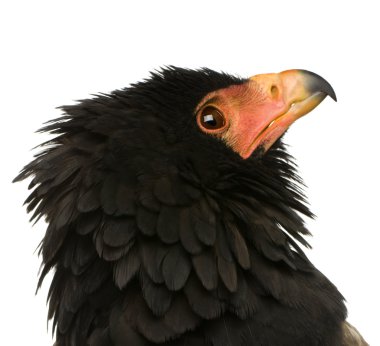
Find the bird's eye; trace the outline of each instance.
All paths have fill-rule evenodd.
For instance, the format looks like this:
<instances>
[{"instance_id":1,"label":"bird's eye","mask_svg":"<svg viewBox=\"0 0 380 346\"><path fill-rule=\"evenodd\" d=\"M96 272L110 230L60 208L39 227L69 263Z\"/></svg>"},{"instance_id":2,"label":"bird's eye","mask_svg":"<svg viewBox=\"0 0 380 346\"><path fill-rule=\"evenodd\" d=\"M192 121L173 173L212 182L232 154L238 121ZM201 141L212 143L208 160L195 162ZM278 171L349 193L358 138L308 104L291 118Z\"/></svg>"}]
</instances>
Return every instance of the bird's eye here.
<instances>
[{"instance_id":1,"label":"bird's eye","mask_svg":"<svg viewBox=\"0 0 380 346\"><path fill-rule=\"evenodd\" d=\"M225 126L226 122L226 120L222 113L216 108L212 106L207 106L200 112L199 119L199 123L204 129L209 130L217 130L221 129Z\"/></svg>"}]
</instances>

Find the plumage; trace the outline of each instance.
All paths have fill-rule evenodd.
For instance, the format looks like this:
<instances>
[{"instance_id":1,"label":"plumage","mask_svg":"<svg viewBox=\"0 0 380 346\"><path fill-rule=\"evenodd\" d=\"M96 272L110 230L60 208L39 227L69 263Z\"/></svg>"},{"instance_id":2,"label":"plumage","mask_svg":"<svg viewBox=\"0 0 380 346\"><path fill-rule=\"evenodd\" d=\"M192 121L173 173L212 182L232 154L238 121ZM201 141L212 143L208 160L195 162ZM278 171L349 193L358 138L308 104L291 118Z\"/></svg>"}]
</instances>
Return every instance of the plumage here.
<instances>
[{"instance_id":1,"label":"plumage","mask_svg":"<svg viewBox=\"0 0 380 346\"><path fill-rule=\"evenodd\" d=\"M194 215L194 223L193 227L198 238L203 244L211 246L214 245L216 237L216 217L213 211L207 204L206 199L200 199L198 206L194 210L192 214Z\"/></svg>"},{"instance_id":2,"label":"plumage","mask_svg":"<svg viewBox=\"0 0 380 346\"><path fill-rule=\"evenodd\" d=\"M151 281L151 279L145 274L141 275L142 289L142 293L146 303L154 315L160 317L164 315L167 312L171 305L173 294L171 290L167 288L164 284L156 284Z\"/></svg>"},{"instance_id":3,"label":"plumage","mask_svg":"<svg viewBox=\"0 0 380 346\"><path fill-rule=\"evenodd\" d=\"M218 299L215 291L211 292L204 288L201 282L200 282L193 273L190 277L185 287L184 288L184 292L191 310L200 317L206 320L210 320L219 317L226 308L226 304L222 301Z\"/></svg>"},{"instance_id":4,"label":"plumage","mask_svg":"<svg viewBox=\"0 0 380 346\"><path fill-rule=\"evenodd\" d=\"M140 206L137 211L136 222L139 229L143 234L148 236L152 236L157 233L156 232L157 219L158 217L157 213L151 211L141 206Z\"/></svg>"},{"instance_id":5,"label":"plumage","mask_svg":"<svg viewBox=\"0 0 380 346\"><path fill-rule=\"evenodd\" d=\"M124 256L118 260L113 268L114 278L115 284L121 289L123 289L138 272L140 268L141 264L140 258L137 251L137 247L135 246Z\"/></svg>"},{"instance_id":6,"label":"plumage","mask_svg":"<svg viewBox=\"0 0 380 346\"><path fill-rule=\"evenodd\" d=\"M171 291L177 291L183 288L190 273L191 269L191 262L189 257L181 246L177 245L170 248L162 262L162 271L166 285Z\"/></svg>"},{"instance_id":7,"label":"plumage","mask_svg":"<svg viewBox=\"0 0 380 346\"><path fill-rule=\"evenodd\" d=\"M125 245L129 243L133 239L134 239L137 232L137 229L135 221L133 218L125 217L120 217L116 218L112 218L111 220L105 220L104 225L102 229L103 233L103 241L108 245L112 247L117 247Z\"/></svg>"},{"instance_id":8,"label":"plumage","mask_svg":"<svg viewBox=\"0 0 380 346\"><path fill-rule=\"evenodd\" d=\"M190 208L184 208L180 211L180 215L179 234L181 243L184 248L188 252L193 255L199 254L203 250L203 246L193 230L192 223L192 216Z\"/></svg>"},{"instance_id":9,"label":"plumage","mask_svg":"<svg viewBox=\"0 0 380 346\"><path fill-rule=\"evenodd\" d=\"M118 193L118 183L116 175L112 174L109 174L105 179L102 185L100 193L100 199L102 208L106 214L111 215L115 214L118 210L117 201L116 197Z\"/></svg>"},{"instance_id":10,"label":"plumage","mask_svg":"<svg viewBox=\"0 0 380 346\"><path fill-rule=\"evenodd\" d=\"M78 196L77 205L78 211L84 213L92 211L98 209L100 206L99 196L99 192L97 191L96 187L92 187L82 193Z\"/></svg>"},{"instance_id":11,"label":"plumage","mask_svg":"<svg viewBox=\"0 0 380 346\"><path fill-rule=\"evenodd\" d=\"M179 209L175 207L162 206L158 217L157 224L157 233L162 242L167 244L171 244L176 243L179 239Z\"/></svg>"},{"instance_id":12,"label":"plumage","mask_svg":"<svg viewBox=\"0 0 380 346\"><path fill-rule=\"evenodd\" d=\"M213 290L217 288L218 282L218 275L216 266L215 257L213 253L209 251L205 251L200 254L193 256L192 260L194 269L199 279L204 287L208 290Z\"/></svg>"},{"instance_id":13,"label":"plumage","mask_svg":"<svg viewBox=\"0 0 380 346\"><path fill-rule=\"evenodd\" d=\"M79 217L78 218L76 225L76 231L78 234L83 236L94 232L99 226L102 219L102 215L101 213L93 212L88 212L90 213L84 212L86 213L81 213Z\"/></svg>"},{"instance_id":14,"label":"plumage","mask_svg":"<svg viewBox=\"0 0 380 346\"><path fill-rule=\"evenodd\" d=\"M153 282L159 284L164 282L164 277L162 271L162 262L169 250L167 246L162 245L162 244L155 240L150 240L146 239L141 245L140 250L140 254L144 268Z\"/></svg>"},{"instance_id":15,"label":"plumage","mask_svg":"<svg viewBox=\"0 0 380 346\"><path fill-rule=\"evenodd\" d=\"M221 256L218 256L217 260L217 264L219 275L224 284L227 288L228 290L232 292L236 291L237 287L237 278L236 267L234 261L229 261L225 259Z\"/></svg>"},{"instance_id":16,"label":"plumage","mask_svg":"<svg viewBox=\"0 0 380 346\"><path fill-rule=\"evenodd\" d=\"M238 262L242 268L247 269L250 267L249 251L246 243L239 231L235 226L235 225L230 222L225 222L227 237L229 241L230 246Z\"/></svg>"},{"instance_id":17,"label":"plumage","mask_svg":"<svg viewBox=\"0 0 380 346\"><path fill-rule=\"evenodd\" d=\"M177 333L181 334L195 329L201 322L201 318L197 315L190 309L188 309L188 303L186 299L183 294L178 294L174 298L169 310L164 316L164 320L167 325L170 325L173 330Z\"/></svg>"},{"instance_id":18,"label":"plumage","mask_svg":"<svg viewBox=\"0 0 380 346\"><path fill-rule=\"evenodd\" d=\"M336 98L332 88L320 77L307 71L295 70L243 79L206 69L194 70L168 67L127 88L62 107L63 116L46 124L42 131L57 136L43 145L33 161L25 166L15 181L31 178L30 194L25 203L34 220L44 217L49 224L39 250L43 262L38 286L50 270L54 271L48 296L49 306L48 318L53 320L56 341L55 346L78 345L101 346L116 345L161 346L326 345L367 345L358 332L345 321L347 313L343 297L336 287L312 265L302 250L308 233L303 217L311 217L293 160L282 143L281 135L295 119L309 111L327 95ZM290 77L293 82L294 92L313 97L300 105L284 91ZM271 114L281 108L283 113Z\"/></svg>"}]
</instances>

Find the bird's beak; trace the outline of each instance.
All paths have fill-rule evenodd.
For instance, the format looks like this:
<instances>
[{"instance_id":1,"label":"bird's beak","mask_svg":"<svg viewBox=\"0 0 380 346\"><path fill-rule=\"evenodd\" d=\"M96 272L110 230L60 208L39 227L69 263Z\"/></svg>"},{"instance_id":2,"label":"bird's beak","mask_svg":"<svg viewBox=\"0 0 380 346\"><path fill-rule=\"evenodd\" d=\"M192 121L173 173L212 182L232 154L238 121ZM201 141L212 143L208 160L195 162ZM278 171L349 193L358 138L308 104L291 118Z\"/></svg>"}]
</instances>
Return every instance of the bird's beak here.
<instances>
[{"instance_id":1,"label":"bird's beak","mask_svg":"<svg viewBox=\"0 0 380 346\"><path fill-rule=\"evenodd\" d=\"M324 79L315 73L304 70L289 70L276 74L262 74L254 76L249 79L250 89L254 92L256 99L259 92L262 101L256 105L253 116L255 120L247 121L253 125L253 127L250 132L250 138L244 149L240 154L243 158L249 157L253 151L260 147L267 151L272 145L288 128L292 123L315 108L328 95L336 101L336 96L334 91L330 84Z\"/></svg>"}]
</instances>

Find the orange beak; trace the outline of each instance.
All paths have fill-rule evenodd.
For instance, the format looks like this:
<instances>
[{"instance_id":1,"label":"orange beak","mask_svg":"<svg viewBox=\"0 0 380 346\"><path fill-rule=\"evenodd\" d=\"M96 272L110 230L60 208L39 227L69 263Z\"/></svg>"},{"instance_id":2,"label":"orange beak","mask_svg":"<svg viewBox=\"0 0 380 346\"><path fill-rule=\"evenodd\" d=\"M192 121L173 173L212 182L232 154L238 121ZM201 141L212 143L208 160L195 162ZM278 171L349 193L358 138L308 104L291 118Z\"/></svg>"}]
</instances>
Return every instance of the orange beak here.
<instances>
[{"instance_id":1,"label":"orange beak","mask_svg":"<svg viewBox=\"0 0 380 346\"><path fill-rule=\"evenodd\" d=\"M239 127L244 127L244 129L240 128L244 133L245 143L241 143L240 148L235 148L243 158L248 158L258 147L268 150L273 144L289 127L292 123L315 108L328 95L336 101L336 96L334 91L330 84L324 79L315 73L304 70L288 70L277 74L262 74L251 77L248 82L249 86L248 90L251 90L257 99L258 89L262 101L255 104L253 108L248 109L240 115Z\"/></svg>"}]
</instances>

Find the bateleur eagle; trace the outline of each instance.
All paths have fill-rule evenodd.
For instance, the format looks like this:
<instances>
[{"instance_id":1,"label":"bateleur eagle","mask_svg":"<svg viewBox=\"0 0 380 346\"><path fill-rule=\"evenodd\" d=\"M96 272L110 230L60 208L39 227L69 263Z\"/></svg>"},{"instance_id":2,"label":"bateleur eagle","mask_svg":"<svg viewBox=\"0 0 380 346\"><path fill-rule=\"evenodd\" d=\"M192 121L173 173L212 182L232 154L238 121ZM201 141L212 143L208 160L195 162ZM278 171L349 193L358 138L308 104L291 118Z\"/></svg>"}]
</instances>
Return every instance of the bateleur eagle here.
<instances>
[{"instance_id":1,"label":"bateleur eagle","mask_svg":"<svg viewBox=\"0 0 380 346\"><path fill-rule=\"evenodd\" d=\"M50 270L54 272L48 296L49 306L48 318L53 320L57 346L158 345L166 346L315 345L367 345L356 329L346 322L344 299L335 286L313 266L300 247L308 245L304 236L309 234L301 215L313 217L305 202L293 160L282 143L281 136L293 122L313 109L328 95L335 99L333 88L320 76L306 70L290 70L275 74L258 75L245 79L206 69L194 70L168 67L129 87L63 107L63 116L49 123L40 130L56 136L42 145L42 151L22 171L15 181L31 177L30 194L26 201L28 213L33 211L33 221L44 217L49 225L39 248L43 263L38 287Z\"/></svg>"}]
</instances>

